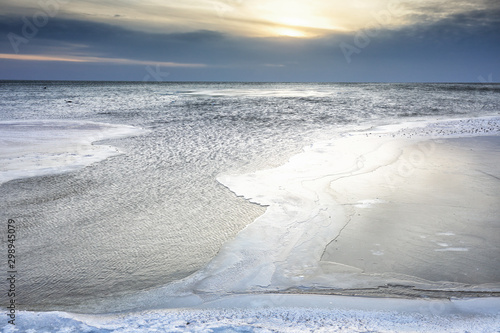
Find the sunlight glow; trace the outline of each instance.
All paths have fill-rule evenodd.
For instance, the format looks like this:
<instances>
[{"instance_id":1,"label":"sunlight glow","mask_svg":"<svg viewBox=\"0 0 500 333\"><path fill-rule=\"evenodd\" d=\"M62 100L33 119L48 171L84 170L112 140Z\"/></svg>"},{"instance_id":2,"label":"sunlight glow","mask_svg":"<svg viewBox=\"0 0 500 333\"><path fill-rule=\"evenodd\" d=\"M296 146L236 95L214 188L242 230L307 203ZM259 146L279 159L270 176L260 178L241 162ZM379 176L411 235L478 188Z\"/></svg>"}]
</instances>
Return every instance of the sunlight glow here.
<instances>
[{"instance_id":1,"label":"sunlight glow","mask_svg":"<svg viewBox=\"0 0 500 333\"><path fill-rule=\"evenodd\" d=\"M186 0L181 2L172 0L146 0L142 1L132 0L124 1L118 7L115 0L80 0L58 13L58 18L69 17L73 19L78 17L135 30L159 33L182 33L196 31L216 31L235 35L261 37L287 36L292 37L315 37L341 32L353 32L372 26L379 26L383 28L393 28L408 25L423 17L429 22L442 19L446 16L481 7L484 0L477 2L434 0L403 1L367 0L344 1L338 0L291 0ZM33 8L37 6L38 0L20 0L16 1L5 1L3 11L25 15L33 15Z\"/></svg>"},{"instance_id":2,"label":"sunlight glow","mask_svg":"<svg viewBox=\"0 0 500 333\"><path fill-rule=\"evenodd\" d=\"M305 37L307 36L305 33L295 29L288 28L282 27L284 28L279 28L275 29L275 33L280 36L295 37Z\"/></svg>"}]
</instances>

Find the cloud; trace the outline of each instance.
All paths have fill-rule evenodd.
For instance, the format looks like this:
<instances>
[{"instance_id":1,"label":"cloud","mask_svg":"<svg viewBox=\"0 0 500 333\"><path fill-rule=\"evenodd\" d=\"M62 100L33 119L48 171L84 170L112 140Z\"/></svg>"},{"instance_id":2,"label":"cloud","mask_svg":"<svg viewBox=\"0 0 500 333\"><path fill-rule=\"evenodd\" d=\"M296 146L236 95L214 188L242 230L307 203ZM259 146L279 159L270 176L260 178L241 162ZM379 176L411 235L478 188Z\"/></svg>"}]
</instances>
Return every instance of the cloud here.
<instances>
[{"instance_id":1,"label":"cloud","mask_svg":"<svg viewBox=\"0 0 500 333\"><path fill-rule=\"evenodd\" d=\"M322 36L339 31L357 31L375 16L388 11L393 14L387 27L398 28L423 22L432 23L454 14L468 12L475 9L485 10L498 7L494 0L480 0L473 2L462 0L451 1L443 0L422 0L409 2L404 0L362 0L348 1L298 0L294 1L282 0L187 0L181 1L165 0L121 1L118 8L116 1L106 0L99 1L91 0L20 0L14 1L0 0L0 6L4 14L31 17L41 10L56 6L55 14L60 19L81 20L118 25L132 30L156 33L188 32L202 30L208 30L248 37L268 37L279 36L284 29L293 29L305 36Z\"/></svg>"},{"instance_id":2,"label":"cloud","mask_svg":"<svg viewBox=\"0 0 500 333\"><path fill-rule=\"evenodd\" d=\"M63 62L86 63L94 63L122 65L151 65L167 67L174 67L197 68L206 67L206 64L181 63L156 61L138 60L119 58L92 57L88 56L68 56L46 55L30 55L8 54L4 54L0 53L0 59L6 59L20 61L35 61L40 62L40 61Z\"/></svg>"},{"instance_id":3,"label":"cloud","mask_svg":"<svg viewBox=\"0 0 500 333\"><path fill-rule=\"evenodd\" d=\"M112 24L85 20L54 17L25 43L18 44L19 53L15 52L7 36L10 32L23 38L23 16L0 16L0 53L4 54L0 64L0 78L118 79L141 80L146 66L169 66L169 80L303 81L476 81L478 76L488 77L491 72L496 80L500 77L495 71L499 68L500 38L500 9L473 10L447 15L439 20L429 20L397 28L380 24L374 17L372 26L378 24L378 28L370 31L362 29L350 32L337 32L313 38L269 37L265 38L247 37L211 30L201 30L186 32L154 33L126 28ZM351 60L348 64L340 46L341 42L352 45L359 51L351 54Z\"/></svg>"},{"instance_id":4,"label":"cloud","mask_svg":"<svg viewBox=\"0 0 500 333\"><path fill-rule=\"evenodd\" d=\"M32 54L54 54L54 49L59 48L63 49L66 55L104 57L114 58L118 56L130 59L138 60L198 63L217 65L227 65L240 62L259 62L262 58L272 57L280 58L286 57L286 53L298 47L306 41L297 44L296 40L284 38L267 39L263 38L243 38L212 31L199 31L184 33L178 33L162 34L128 30L123 28L107 24L84 21L59 19L55 18L26 43L20 43L19 48L21 53ZM23 21L19 18L10 18L0 21L0 34L5 35L13 32L22 37ZM9 53L14 51L8 39L3 39L0 45L1 53Z\"/></svg>"}]
</instances>

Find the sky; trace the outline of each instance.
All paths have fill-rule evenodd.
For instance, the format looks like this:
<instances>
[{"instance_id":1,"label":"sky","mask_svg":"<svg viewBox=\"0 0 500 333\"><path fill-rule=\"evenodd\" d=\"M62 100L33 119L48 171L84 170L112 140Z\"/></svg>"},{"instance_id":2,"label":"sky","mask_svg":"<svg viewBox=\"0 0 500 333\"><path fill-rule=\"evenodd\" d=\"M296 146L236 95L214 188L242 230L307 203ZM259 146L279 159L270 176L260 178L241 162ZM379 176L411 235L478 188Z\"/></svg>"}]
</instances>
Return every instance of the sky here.
<instances>
[{"instance_id":1,"label":"sky","mask_svg":"<svg viewBox=\"0 0 500 333\"><path fill-rule=\"evenodd\" d=\"M348 0L181 0L0 0L0 80L99 80L156 81L359 82L500 82L500 0L478 0L474 2L461 0Z\"/></svg>"}]
</instances>

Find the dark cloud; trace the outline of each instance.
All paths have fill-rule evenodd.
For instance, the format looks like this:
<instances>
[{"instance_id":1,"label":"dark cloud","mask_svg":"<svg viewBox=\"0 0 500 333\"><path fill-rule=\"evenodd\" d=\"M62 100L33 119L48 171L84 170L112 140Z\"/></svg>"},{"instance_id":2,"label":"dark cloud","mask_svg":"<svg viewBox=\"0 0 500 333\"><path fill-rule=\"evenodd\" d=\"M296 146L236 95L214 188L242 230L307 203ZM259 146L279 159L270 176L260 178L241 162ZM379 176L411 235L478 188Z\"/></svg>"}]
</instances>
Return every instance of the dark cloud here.
<instances>
[{"instance_id":1,"label":"dark cloud","mask_svg":"<svg viewBox=\"0 0 500 333\"><path fill-rule=\"evenodd\" d=\"M410 31L414 34L423 38L442 39L451 39L456 41L473 36L483 37L490 35L498 35L500 31L500 9L477 10L451 15L441 20L428 25L418 24L402 31Z\"/></svg>"},{"instance_id":2,"label":"dark cloud","mask_svg":"<svg viewBox=\"0 0 500 333\"><path fill-rule=\"evenodd\" d=\"M348 48L350 59L351 77L361 81L364 73L368 73L382 81L466 81L479 82L479 77L491 74L498 82L500 75L500 10L484 10L452 15L442 20L428 24L420 23L397 30L361 31L351 35L342 36L342 42L353 48Z\"/></svg>"}]
</instances>

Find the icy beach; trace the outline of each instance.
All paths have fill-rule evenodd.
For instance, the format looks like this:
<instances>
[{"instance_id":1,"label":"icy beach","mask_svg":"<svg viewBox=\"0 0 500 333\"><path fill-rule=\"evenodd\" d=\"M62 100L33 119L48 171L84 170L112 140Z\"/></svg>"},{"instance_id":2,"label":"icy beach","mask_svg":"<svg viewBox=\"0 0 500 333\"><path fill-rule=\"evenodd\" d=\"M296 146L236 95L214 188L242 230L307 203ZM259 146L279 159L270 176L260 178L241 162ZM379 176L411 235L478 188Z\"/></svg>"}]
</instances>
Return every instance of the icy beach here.
<instances>
[{"instance_id":1,"label":"icy beach","mask_svg":"<svg viewBox=\"0 0 500 333\"><path fill-rule=\"evenodd\" d=\"M154 97L146 101L135 85L121 85L123 102L102 113L90 97L113 95L118 86L59 88L74 93L70 119L61 120L60 109L55 107L41 120L26 112L22 117L8 116L0 122L2 219L17 221L16 248L19 253L17 326L0 326L6 330L117 332L165 331L264 332L277 331L376 332L494 332L500 328L499 222L500 118L494 112L455 114L455 99L476 95L496 109L496 91L444 85L431 94L426 86L295 86L219 89L195 85L187 87L172 86L167 94L162 86L141 87ZM365 110L374 99L418 100L422 90L430 94L426 108L388 112L386 106L369 113L355 113L358 108L340 107L356 96ZM451 96L438 115L425 114L438 97ZM4 106L12 115L15 106Z\"/></svg>"},{"instance_id":2,"label":"icy beach","mask_svg":"<svg viewBox=\"0 0 500 333\"><path fill-rule=\"evenodd\" d=\"M368 129L312 145L280 167L239 175L222 174L217 179L238 195L266 207L266 212L222 247L218 255L203 269L189 277L164 287L110 302L104 301L96 305L100 313L112 308L123 313L104 315L83 315L64 313L21 313L21 327L47 329L107 332L146 332L156 329L171 332L211 331L216 332L292 332L313 331L336 332L492 332L500 327L500 315L498 263L498 216L499 180L500 124L498 117L414 123Z\"/></svg>"}]
</instances>

